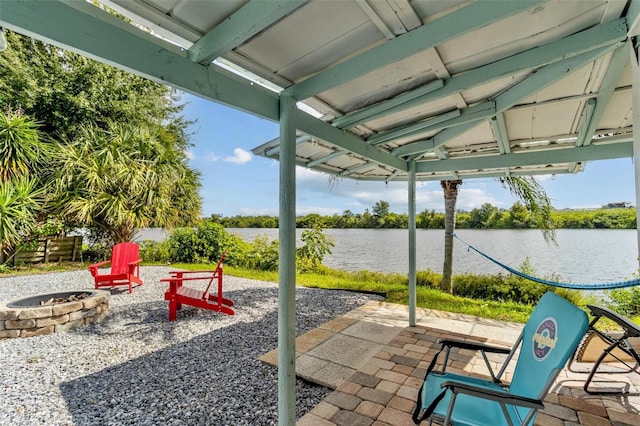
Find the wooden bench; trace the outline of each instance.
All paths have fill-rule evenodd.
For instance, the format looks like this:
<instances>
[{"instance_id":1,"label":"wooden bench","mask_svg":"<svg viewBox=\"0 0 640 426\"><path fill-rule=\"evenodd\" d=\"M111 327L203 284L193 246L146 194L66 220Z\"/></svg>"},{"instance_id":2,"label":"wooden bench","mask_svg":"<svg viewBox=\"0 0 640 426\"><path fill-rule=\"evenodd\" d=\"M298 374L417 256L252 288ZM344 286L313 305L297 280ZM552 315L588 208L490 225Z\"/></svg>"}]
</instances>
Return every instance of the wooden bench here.
<instances>
[{"instance_id":1,"label":"wooden bench","mask_svg":"<svg viewBox=\"0 0 640 426\"><path fill-rule=\"evenodd\" d=\"M234 311L231 308L234 302L229 299L222 297L222 284L223 276L222 263L226 253L225 251L219 261L217 267L213 270L191 271L170 271L171 277L162 279L159 281L168 283L169 287L164 296L165 300L169 301L169 320L174 321L177 317L177 311L181 309L183 304L200 308L221 312L230 315L234 315ZM194 281L204 281L209 280L205 290L200 290L191 287L185 286L185 282ZM214 280L217 281L217 293L214 294L209 292Z\"/></svg>"}]
</instances>

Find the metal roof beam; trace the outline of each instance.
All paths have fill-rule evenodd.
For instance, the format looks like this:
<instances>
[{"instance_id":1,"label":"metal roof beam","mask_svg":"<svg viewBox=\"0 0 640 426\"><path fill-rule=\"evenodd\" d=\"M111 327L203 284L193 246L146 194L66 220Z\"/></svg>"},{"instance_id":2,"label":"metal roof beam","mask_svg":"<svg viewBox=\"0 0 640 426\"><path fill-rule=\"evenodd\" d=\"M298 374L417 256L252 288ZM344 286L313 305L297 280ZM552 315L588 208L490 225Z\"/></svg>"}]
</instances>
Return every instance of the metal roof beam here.
<instances>
[{"instance_id":1,"label":"metal roof beam","mask_svg":"<svg viewBox=\"0 0 640 426\"><path fill-rule=\"evenodd\" d=\"M384 179L386 183L387 183L392 180L397 176L399 175L400 171L396 169L389 175L389 176Z\"/></svg>"},{"instance_id":2,"label":"metal roof beam","mask_svg":"<svg viewBox=\"0 0 640 426\"><path fill-rule=\"evenodd\" d=\"M555 167L549 169L513 171L510 172L509 176L525 176L548 175L555 175L572 173L566 168L559 168ZM480 171L469 175L465 174L464 175L458 174L457 180L464 180L485 178L496 178L505 177L505 171L489 170L491 171ZM437 181L450 179L450 176L442 175L426 175L424 176L418 176L417 180L422 182L431 181Z\"/></svg>"},{"instance_id":3,"label":"metal roof beam","mask_svg":"<svg viewBox=\"0 0 640 426\"><path fill-rule=\"evenodd\" d=\"M286 16L309 0L272 0L268 1L252 0L205 35L188 49L188 57L192 61L206 65L210 63L216 58L225 54L274 23Z\"/></svg>"},{"instance_id":4,"label":"metal roof beam","mask_svg":"<svg viewBox=\"0 0 640 426\"><path fill-rule=\"evenodd\" d=\"M598 124L604 113L619 81L630 58L629 55L628 41L625 45L619 48L614 52L610 63L599 90L596 98L590 100L587 104L587 108L591 102L595 103L590 113L585 113L585 119L582 123L576 143L577 146L585 146L590 144Z\"/></svg>"},{"instance_id":5,"label":"metal roof beam","mask_svg":"<svg viewBox=\"0 0 640 426\"><path fill-rule=\"evenodd\" d=\"M491 101L486 101L474 106L462 110L459 116L439 123L429 128L421 129L403 136L407 137L416 136L427 132L445 129L451 130L447 134L451 135L458 132L449 129L455 129L467 124L471 124L474 128L479 121L490 117L496 115L497 111L495 102ZM431 138L424 140L403 145L396 148L391 151L391 155L400 156L418 154L435 149L434 141L439 134ZM467 131L465 127L462 133Z\"/></svg>"},{"instance_id":6,"label":"metal roof beam","mask_svg":"<svg viewBox=\"0 0 640 426\"><path fill-rule=\"evenodd\" d=\"M478 125L483 120L504 112L532 94L539 91L606 53L617 46L615 45L605 47L570 58L547 66L530 75L495 98L495 111L488 113L483 117L453 127L449 127L428 140L407 144L393 150L392 155L404 156L432 150L444 144L448 141L463 134Z\"/></svg>"},{"instance_id":7,"label":"metal roof beam","mask_svg":"<svg viewBox=\"0 0 640 426\"><path fill-rule=\"evenodd\" d=\"M275 147L268 149L264 151L264 156L269 157L271 157L280 152L281 147L279 143ZM297 137L296 140L296 145L298 145L305 142L313 139L312 136L308 135L302 135L304 136Z\"/></svg>"},{"instance_id":8,"label":"metal roof beam","mask_svg":"<svg viewBox=\"0 0 640 426\"><path fill-rule=\"evenodd\" d=\"M323 164L332 159L349 153L349 151L343 149L341 150L335 151L332 153L320 158L313 160L310 161L305 164L305 167L310 168L311 168L318 165Z\"/></svg>"},{"instance_id":9,"label":"metal roof beam","mask_svg":"<svg viewBox=\"0 0 640 426\"><path fill-rule=\"evenodd\" d=\"M613 144L594 144L583 147L560 148L552 150L545 150L521 152L513 152L509 154L488 156L467 157L458 159L436 160L417 162L416 167L417 173L441 172L449 172L453 170L459 172L470 170L492 169L509 167L510 168L519 167L549 165L561 163L568 163L580 161L590 161L631 157L633 153L633 144L631 140L631 135L629 141Z\"/></svg>"},{"instance_id":10,"label":"metal roof beam","mask_svg":"<svg viewBox=\"0 0 640 426\"><path fill-rule=\"evenodd\" d=\"M212 100L276 121L279 117L278 96L227 75L212 66L204 66L190 61L179 48L144 31L101 9L83 1L75 2L26 0L20 1L0 1L0 26L112 65L162 84L169 84L181 90Z\"/></svg>"},{"instance_id":11,"label":"metal roof beam","mask_svg":"<svg viewBox=\"0 0 640 426\"><path fill-rule=\"evenodd\" d=\"M629 37L636 36L640 34L640 0L630 0L627 8L627 12L626 16L628 20L629 24L629 31L628 33Z\"/></svg>"},{"instance_id":12,"label":"metal roof beam","mask_svg":"<svg viewBox=\"0 0 640 426\"><path fill-rule=\"evenodd\" d=\"M507 132L506 125L503 112L491 118L491 126L495 137L498 144L499 150L501 154L506 154L511 152L509 140Z\"/></svg>"},{"instance_id":13,"label":"metal roof beam","mask_svg":"<svg viewBox=\"0 0 640 426\"><path fill-rule=\"evenodd\" d=\"M627 27L625 18L621 18L544 45L529 50L466 72L445 81L442 88L418 93L422 87L413 90L402 95L404 102L397 102L396 98L378 103L362 109L335 120L334 124L340 127L351 127L365 122L371 119L401 111L428 102L450 96L471 88L503 77L520 73L535 68L543 66L621 41L626 39Z\"/></svg>"},{"instance_id":14,"label":"metal roof beam","mask_svg":"<svg viewBox=\"0 0 640 426\"><path fill-rule=\"evenodd\" d=\"M302 100L357 78L370 72L411 56L475 29L480 28L538 5L547 0L522 0L515 2L493 2L477 1L455 12L451 13L376 47L372 48L357 56L346 60L285 89L282 93L293 97L298 100Z\"/></svg>"},{"instance_id":15,"label":"metal roof beam","mask_svg":"<svg viewBox=\"0 0 640 426\"><path fill-rule=\"evenodd\" d=\"M345 150L359 155L385 165L405 171L407 171L407 166L406 162L378 148L365 143L362 139L349 132L338 129L325 122L310 115L302 111L298 110L296 117L296 122L298 129L335 145Z\"/></svg>"},{"instance_id":16,"label":"metal roof beam","mask_svg":"<svg viewBox=\"0 0 640 426\"><path fill-rule=\"evenodd\" d=\"M433 128L437 124L441 123L460 116L462 111L456 108L455 110L436 116L424 120L417 123L400 127L390 131L380 133L367 138L367 142L374 146L406 135L415 133L417 131L422 131Z\"/></svg>"},{"instance_id":17,"label":"metal roof beam","mask_svg":"<svg viewBox=\"0 0 640 426\"><path fill-rule=\"evenodd\" d=\"M337 118L332 121L332 125L341 128L351 127L361 123L375 119L388 114L388 110L396 106L401 105L417 97L427 94L444 87L444 80L439 79L430 82L418 88L402 94L390 99L356 111Z\"/></svg>"},{"instance_id":18,"label":"metal roof beam","mask_svg":"<svg viewBox=\"0 0 640 426\"><path fill-rule=\"evenodd\" d=\"M338 176L346 176L350 175L359 171L368 170L370 169L378 166L378 164L374 162L368 162L358 166L345 170L339 173L338 172Z\"/></svg>"}]
</instances>

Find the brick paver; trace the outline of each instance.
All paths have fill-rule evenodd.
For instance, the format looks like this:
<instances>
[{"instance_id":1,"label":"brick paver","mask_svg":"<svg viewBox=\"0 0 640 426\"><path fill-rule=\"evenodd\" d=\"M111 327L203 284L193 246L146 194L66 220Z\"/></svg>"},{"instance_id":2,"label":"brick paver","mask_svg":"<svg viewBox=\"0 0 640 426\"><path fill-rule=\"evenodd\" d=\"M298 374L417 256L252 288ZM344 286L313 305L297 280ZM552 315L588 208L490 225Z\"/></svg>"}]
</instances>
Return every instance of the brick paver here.
<instances>
[{"instance_id":1,"label":"brick paver","mask_svg":"<svg viewBox=\"0 0 640 426\"><path fill-rule=\"evenodd\" d=\"M461 339L468 337L418 326L404 329L392 343L387 345L356 373L308 414L298 421L299 426L351 425L394 426L414 425L411 417L418 391L424 378L425 369L438 349L437 340L443 336ZM545 399L545 409L539 412L534 425L541 426L640 426L640 397L635 393L628 397L624 395L606 396L589 395L582 390L581 376L572 373L562 376ZM460 351L450 358L449 365L456 365L458 369L448 370L476 376L486 376L486 367L481 359L466 351ZM497 364L499 360L492 359L492 364ZM491 344L498 343L480 339Z\"/></svg>"}]
</instances>

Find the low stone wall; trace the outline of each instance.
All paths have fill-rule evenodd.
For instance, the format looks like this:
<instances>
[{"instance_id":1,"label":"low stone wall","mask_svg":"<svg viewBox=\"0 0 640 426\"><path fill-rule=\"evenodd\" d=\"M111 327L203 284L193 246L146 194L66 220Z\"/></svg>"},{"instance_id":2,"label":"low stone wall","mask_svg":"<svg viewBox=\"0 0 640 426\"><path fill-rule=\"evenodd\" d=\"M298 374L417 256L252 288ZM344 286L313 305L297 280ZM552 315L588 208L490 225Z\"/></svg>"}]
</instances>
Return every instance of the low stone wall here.
<instances>
[{"instance_id":1,"label":"low stone wall","mask_svg":"<svg viewBox=\"0 0 640 426\"><path fill-rule=\"evenodd\" d=\"M82 300L62 303L47 306L11 307L7 306L10 301L0 303L0 339L22 337L28 337L63 332L86 325L101 321L106 315L108 309L110 297L109 291L103 290L94 290L92 295Z\"/></svg>"}]
</instances>

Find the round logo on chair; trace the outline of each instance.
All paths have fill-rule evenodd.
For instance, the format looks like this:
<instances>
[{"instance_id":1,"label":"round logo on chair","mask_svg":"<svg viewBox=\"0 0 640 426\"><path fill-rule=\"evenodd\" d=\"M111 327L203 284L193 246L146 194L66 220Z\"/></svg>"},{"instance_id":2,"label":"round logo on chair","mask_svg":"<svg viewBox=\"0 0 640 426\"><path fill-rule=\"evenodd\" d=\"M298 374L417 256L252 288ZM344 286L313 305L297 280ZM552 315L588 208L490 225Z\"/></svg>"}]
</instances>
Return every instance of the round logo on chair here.
<instances>
[{"instance_id":1,"label":"round logo on chair","mask_svg":"<svg viewBox=\"0 0 640 426\"><path fill-rule=\"evenodd\" d=\"M548 317L543 320L537 328L533 336L533 343L532 347L534 358L538 361L543 361L555 346L558 338L557 335L557 324L554 318Z\"/></svg>"}]
</instances>

